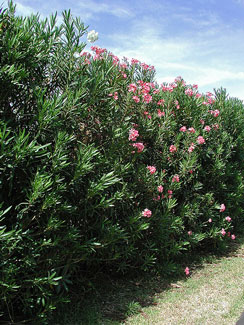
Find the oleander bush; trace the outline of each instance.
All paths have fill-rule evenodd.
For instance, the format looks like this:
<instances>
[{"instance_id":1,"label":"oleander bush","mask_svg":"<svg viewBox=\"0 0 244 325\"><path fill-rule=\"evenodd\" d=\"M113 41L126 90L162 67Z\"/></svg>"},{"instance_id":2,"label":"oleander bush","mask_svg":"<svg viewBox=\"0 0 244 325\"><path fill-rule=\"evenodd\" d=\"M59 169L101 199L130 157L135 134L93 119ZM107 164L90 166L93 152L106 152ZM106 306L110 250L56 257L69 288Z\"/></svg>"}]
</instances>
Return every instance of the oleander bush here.
<instances>
[{"instance_id":1,"label":"oleander bush","mask_svg":"<svg viewBox=\"0 0 244 325\"><path fill-rule=\"evenodd\" d=\"M56 25L56 15L42 21L38 15L27 17L15 16L14 4L10 2L9 7L0 11L0 146L1 150L0 169L0 248L1 258L0 281L0 316L5 320L16 321L40 318L44 322L47 316L59 304L69 301L69 287L81 283L86 288L99 271L111 273L158 270L177 273L177 262L187 254L200 249L212 250L220 249L228 242L235 239L235 232L243 226L243 123L244 119L243 106L241 100L229 98L224 89L215 90L215 94L200 94L196 85L187 85L180 76L171 84L157 85L154 68L135 59L120 59L105 49L93 46L92 53L84 51L86 44L83 40L87 33L87 28L78 18L74 18L69 11L64 11L62 24Z\"/></svg>"}]
</instances>

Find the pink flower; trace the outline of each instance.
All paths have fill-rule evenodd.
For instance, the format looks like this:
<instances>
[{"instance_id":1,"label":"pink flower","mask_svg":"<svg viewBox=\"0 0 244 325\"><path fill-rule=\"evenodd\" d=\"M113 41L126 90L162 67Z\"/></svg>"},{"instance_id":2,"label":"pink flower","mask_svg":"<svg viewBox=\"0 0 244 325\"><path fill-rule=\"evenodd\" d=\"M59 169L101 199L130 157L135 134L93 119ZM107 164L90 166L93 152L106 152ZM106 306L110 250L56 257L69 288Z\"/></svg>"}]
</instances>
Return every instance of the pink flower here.
<instances>
[{"instance_id":1,"label":"pink flower","mask_svg":"<svg viewBox=\"0 0 244 325\"><path fill-rule=\"evenodd\" d=\"M90 65L91 63L89 59L88 61L87 57L84 61L84 64Z\"/></svg>"},{"instance_id":2,"label":"pink flower","mask_svg":"<svg viewBox=\"0 0 244 325\"><path fill-rule=\"evenodd\" d=\"M85 56L89 59L91 56L91 54L87 52L83 52L81 55L81 56Z\"/></svg>"},{"instance_id":3,"label":"pink flower","mask_svg":"<svg viewBox=\"0 0 244 325\"><path fill-rule=\"evenodd\" d=\"M226 208L224 204L221 204L220 208L220 212L224 212Z\"/></svg>"},{"instance_id":4,"label":"pink flower","mask_svg":"<svg viewBox=\"0 0 244 325\"><path fill-rule=\"evenodd\" d=\"M145 63L141 63L141 67L145 70L147 70L149 67L150 66Z\"/></svg>"},{"instance_id":5,"label":"pink flower","mask_svg":"<svg viewBox=\"0 0 244 325\"><path fill-rule=\"evenodd\" d=\"M156 111L159 113L157 113L159 117L164 116L165 116L165 112L163 112L159 109Z\"/></svg>"},{"instance_id":6,"label":"pink flower","mask_svg":"<svg viewBox=\"0 0 244 325\"><path fill-rule=\"evenodd\" d=\"M182 126L179 130L179 131L184 132L188 131L187 130L186 126Z\"/></svg>"},{"instance_id":7,"label":"pink flower","mask_svg":"<svg viewBox=\"0 0 244 325\"><path fill-rule=\"evenodd\" d=\"M162 187L164 186L160 185L157 187L158 191L158 192L162 193L164 188Z\"/></svg>"},{"instance_id":8,"label":"pink flower","mask_svg":"<svg viewBox=\"0 0 244 325\"><path fill-rule=\"evenodd\" d=\"M192 168L189 172L191 175L193 172Z\"/></svg>"},{"instance_id":9,"label":"pink flower","mask_svg":"<svg viewBox=\"0 0 244 325\"><path fill-rule=\"evenodd\" d=\"M147 166L147 168L150 172L151 175L155 173L156 172L156 168L153 166Z\"/></svg>"},{"instance_id":10,"label":"pink flower","mask_svg":"<svg viewBox=\"0 0 244 325\"><path fill-rule=\"evenodd\" d=\"M195 129L192 127L191 127L187 130L191 133L195 133Z\"/></svg>"},{"instance_id":11,"label":"pink flower","mask_svg":"<svg viewBox=\"0 0 244 325\"><path fill-rule=\"evenodd\" d=\"M204 129L205 131L210 132L211 128L210 126L205 126Z\"/></svg>"},{"instance_id":12,"label":"pink flower","mask_svg":"<svg viewBox=\"0 0 244 325\"><path fill-rule=\"evenodd\" d=\"M222 228L221 232L222 236L225 236L226 235L226 231Z\"/></svg>"},{"instance_id":13,"label":"pink flower","mask_svg":"<svg viewBox=\"0 0 244 325\"><path fill-rule=\"evenodd\" d=\"M113 98L116 100L118 100L118 94L119 93L115 92Z\"/></svg>"},{"instance_id":14,"label":"pink flower","mask_svg":"<svg viewBox=\"0 0 244 325\"><path fill-rule=\"evenodd\" d=\"M144 212L143 210L142 215L145 217L149 217L147 218L151 217L152 213L151 210L150 210L146 208L145 210L144 208Z\"/></svg>"},{"instance_id":15,"label":"pink flower","mask_svg":"<svg viewBox=\"0 0 244 325\"><path fill-rule=\"evenodd\" d=\"M190 273L190 271L188 267L186 267L184 273L185 271L185 273L187 277Z\"/></svg>"},{"instance_id":16,"label":"pink flower","mask_svg":"<svg viewBox=\"0 0 244 325\"><path fill-rule=\"evenodd\" d=\"M188 151L189 153L193 152L193 151L195 148L195 146L193 142L189 148L188 147Z\"/></svg>"},{"instance_id":17,"label":"pink flower","mask_svg":"<svg viewBox=\"0 0 244 325\"><path fill-rule=\"evenodd\" d=\"M133 83L128 86L129 87L128 91L131 92L135 93L137 89L137 85Z\"/></svg>"},{"instance_id":18,"label":"pink flower","mask_svg":"<svg viewBox=\"0 0 244 325\"><path fill-rule=\"evenodd\" d=\"M192 235L192 231L188 231L188 235L191 236Z\"/></svg>"},{"instance_id":19,"label":"pink flower","mask_svg":"<svg viewBox=\"0 0 244 325\"><path fill-rule=\"evenodd\" d=\"M207 98L209 99L207 100L209 104L213 104L215 101L215 100L211 98Z\"/></svg>"},{"instance_id":20,"label":"pink flower","mask_svg":"<svg viewBox=\"0 0 244 325\"><path fill-rule=\"evenodd\" d=\"M198 144L204 144L205 143L205 139L201 136L198 136L197 140Z\"/></svg>"},{"instance_id":21,"label":"pink flower","mask_svg":"<svg viewBox=\"0 0 244 325\"><path fill-rule=\"evenodd\" d=\"M158 105L164 106L165 101L166 100L162 99L158 101L157 104Z\"/></svg>"},{"instance_id":22,"label":"pink flower","mask_svg":"<svg viewBox=\"0 0 244 325\"><path fill-rule=\"evenodd\" d=\"M131 64L134 65L140 63L140 61L136 59L132 58L131 60Z\"/></svg>"},{"instance_id":23,"label":"pink flower","mask_svg":"<svg viewBox=\"0 0 244 325\"><path fill-rule=\"evenodd\" d=\"M231 237L232 240L236 240L234 239L236 238L234 234L232 234Z\"/></svg>"},{"instance_id":24,"label":"pink flower","mask_svg":"<svg viewBox=\"0 0 244 325\"><path fill-rule=\"evenodd\" d=\"M193 96L193 90L189 88L185 90L185 94L189 96Z\"/></svg>"},{"instance_id":25,"label":"pink flower","mask_svg":"<svg viewBox=\"0 0 244 325\"><path fill-rule=\"evenodd\" d=\"M217 123L211 126L216 130L219 129L219 125Z\"/></svg>"},{"instance_id":26,"label":"pink flower","mask_svg":"<svg viewBox=\"0 0 244 325\"><path fill-rule=\"evenodd\" d=\"M133 96L132 99L137 103L141 102L140 101L140 98L137 96Z\"/></svg>"},{"instance_id":27,"label":"pink flower","mask_svg":"<svg viewBox=\"0 0 244 325\"><path fill-rule=\"evenodd\" d=\"M203 100L202 105L207 105L205 106L209 105L209 103L205 101L204 102Z\"/></svg>"},{"instance_id":28,"label":"pink flower","mask_svg":"<svg viewBox=\"0 0 244 325\"><path fill-rule=\"evenodd\" d=\"M177 151L177 150L176 146L172 145L171 145L169 149L171 153L173 153Z\"/></svg>"},{"instance_id":29,"label":"pink flower","mask_svg":"<svg viewBox=\"0 0 244 325\"><path fill-rule=\"evenodd\" d=\"M213 110L215 111L211 110L210 112L214 117L218 117L220 113L220 111L218 110Z\"/></svg>"},{"instance_id":30,"label":"pink flower","mask_svg":"<svg viewBox=\"0 0 244 325\"><path fill-rule=\"evenodd\" d=\"M172 182L179 182L180 180L179 179L179 175L175 175L174 177L173 175Z\"/></svg>"},{"instance_id":31,"label":"pink flower","mask_svg":"<svg viewBox=\"0 0 244 325\"><path fill-rule=\"evenodd\" d=\"M159 195L155 198L153 198L153 201L159 201L160 199L160 195Z\"/></svg>"},{"instance_id":32,"label":"pink flower","mask_svg":"<svg viewBox=\"0 0 244 325\"><path fill-rule=\"evenodd\" d=\"M212 223L212 219L210 217L208 220L209 223Z\"/></svg>"},{"instance_id":33,"label":"pink flower","mask_svg":"<svg viewBox=\"0 0 244 325\"><path fill-rule=\"evenodd\" d=\"M134 141L136 141L136 139L139 135L139 132L133 128L129 130L129 140Z\"/></svg>"},{"instance_id":34,"label":"pink flower","mask_svg":"<svg viewBox=\"0 0 244 325\"><path fill-rule=\"evenodd\" d=\"M177 83L179 83L184 82L183 78L181 76L177 76L174 81Z\"/></svg>"},{"instance_id":35,"label":"pink flower","mask_svg":"<svg viewBox=\"0 0 244 325\"><path fill-rule=\"evenodd\" d=\"M202 119L200 119L200 122L203 126L205 123L206 122Z\"/></svg>"},{"instance_id":36,"label":"pink flower","mask_svg":"<svg viewBox=\"0 0 244 325\"><path fill-rule=\"evenodd\" d=\"M177 107L179 104L178 100L175 100L174 102Z\"/></svg>"},{"instance_id":37,"label":"pink flower","mask_svg":"<svg viewBox=\"0 0 244 325\"><path fill-rule=\"evenodd\" d=\"M226 221L231 222L232 218L231 220L231 217L227 216L225 219Z\"/></svg>"},{"instance_id":38,"label":"pink flower","mask_svg":"<svg viewBox=\"0 0 244 325\"><path fill-rule=\"evenodd\" d=\"M206 96L209 97L213 96L214 95L210 92L206 92Z\"/></svg>"},{"instance_id":39,"label":"pink flower","mask_svg":"<svg viewBox=\"0 0 244 325\"><path fill-rule=\"evenodd\" d=\"M121 63L120 66L122 68L127 69L128 67L126 63Z\"/></svg>"},{"instance_id":40,"label":"pink flower","mask_svg":"<svg viewBox=\"0 0 244 325\"><path fill-rule=\"evenodd\" d=\"M173 191L172 190L168 190L168 198L172 198Z\"/></svg>"},{"instance_id":41,"label":"pink flower","mask_svg":"<svg viewBox=\"0 0 244 325\"><path fill-rule=\"evenodd\" d=\"M108 51L104 48L100 48L97 46L91 46L91 50L94 51L97 55L104 54L102 53L106 52Z\"/></svg>"},{"instance_id":42,"label":"pink flower","mask_svg":"<svg viewBox=\"0 0 244 325\"><path fill-rule=\"evenodd\" d=\"M139 153L143 151L144 147L143 143L135 143L134 142L133 147L136 147L138 151L137 152Z\"/></svg>"},{"instance_id":43,"label":"pink flower","mask_svg":"<svg viewBox=\"0 0 244 325\"><path fill-rule=\"evenodd\" d=\"M146 94L146 96L145 94L143 98L146 103L150 103L152 100L152 96L148 94Z\"/></svg>"}]
</instances>

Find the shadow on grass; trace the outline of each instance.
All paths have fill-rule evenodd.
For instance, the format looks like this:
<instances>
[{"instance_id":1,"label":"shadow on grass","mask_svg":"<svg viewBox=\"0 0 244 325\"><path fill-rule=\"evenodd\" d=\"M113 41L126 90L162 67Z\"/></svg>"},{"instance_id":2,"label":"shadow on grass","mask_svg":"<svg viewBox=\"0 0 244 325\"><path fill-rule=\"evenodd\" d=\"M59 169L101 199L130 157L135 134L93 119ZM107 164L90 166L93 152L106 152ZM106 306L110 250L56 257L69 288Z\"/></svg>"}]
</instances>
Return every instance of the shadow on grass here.
<instances>
[{"instance_id":1,"label":"shadow on grass","mask_svg":"<svg viewBox=\"0 0 244 325\"><path fill-rule=\"evenodd\" d=\"M239 256L237 253L238 248L244 243L244 234L238 236L237 240L231 243L224 253L218 254L197 254L187 258L179 267L181 272L170 276L146 274L133 276L132 274L123 278L107 277L104 274L100 276L99 281L91 289L89 293L84 296L79 290L75 290L71 303L56 311L52 319L48 324L53 325L97 325L95 324L114 325L123 324L129 316L140 313L146 320L148 317L142 310L143 307L157 305L158 298L164 293L173 288L177 288L179 281L183 282L187 280L184 271L185 266L189 267L191 271L204 267L207 264L218 263L223 257L228 258Z\"/></svg>"}]
</instances>

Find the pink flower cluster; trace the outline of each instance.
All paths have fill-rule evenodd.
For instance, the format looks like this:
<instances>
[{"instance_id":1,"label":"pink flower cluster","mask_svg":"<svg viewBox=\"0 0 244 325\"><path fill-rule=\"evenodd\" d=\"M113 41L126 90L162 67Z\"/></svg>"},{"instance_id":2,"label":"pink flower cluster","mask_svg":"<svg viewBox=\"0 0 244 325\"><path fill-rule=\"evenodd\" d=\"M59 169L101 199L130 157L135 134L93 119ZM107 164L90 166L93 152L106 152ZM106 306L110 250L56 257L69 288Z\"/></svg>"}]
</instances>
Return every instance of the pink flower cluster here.
<instances>
[{"instance_id":1,"label":"pink flower cluster","mask_svg":"<svg viewBox=\"0 0 244 325\"><path fill-rule=\"evenodd\" d=\"M157 103L157 105L162 106L164 106L165 100L164 99L160 99Z\"/></svg>"},{"instance_id":2,"label":"pink flower cluster","mask_svg":"<svg viewBox=\"0 0 244 325\"><path fill-rule=\"evenodd\" d=\"M164 186L160 185L157 187L159 193L162 193L164 188L162 187Z\"/></svg>"},{"instance_id":3,"label":"pink flower cluster","mask_svg":"<svg viewBox=\"0 0 244 325\"><path fill-rule=\"evenodd\" d=\"M178 101L176 99L175 102L174 102L176 106L177 109L180 109L180 106Z\"/></svg>"},{"instance_id":4,"label":"pink flower cluster","mask_svg":"<svg viewBox=\"0 0 244 325\"><path fill-rule=\"evenodd\" d=\"M156 86L152 83L145 82L141 80L140 80L136 82L138 83L133 83L128 86L128 92L133 93L132 99L137 103L141 102L140 101L142 98L142 101L148 104L153 101L151 100L153 99L150 93L151 89L154 89L155 87ZM149 68L147 69L150 69L150 67L148 66ZM141 99L140 98L139 96L141 96Z\"/></svg>"},{"instance_id":5,"label":"pink flower cluster","mask_svg":"<svg viewBox=\"0 0 244 325\"><path fill-rule=\"evenodd\" d=\"M198 136L197 141L198 144L204 144L205 143L205 139L201 136Z\"/></svg>"},{"instance_id":6,"label":"pink flower cluster","mask_svg":"<svg viewBox=\"0 0 244 325\"><path fill-rule=\"evenodd\" d=\"M186 132L187 130L186 126L182 126L179 130L181 132Z\"/></svg>"},{"instance_id":7,"label":"pink flower cluster","mask_svg":"<svg viewBox=\"0 0 244 325\"><path fill-rule=\"evenodd\" d=\"M107 96L112 97L116 100L118 100L118 92L114 92L114 93L115 94L111 93Z\"/></svg>"},{"instance_id":8,"label":"pink flower cluster","mask_svg":"<svg viewBox=\"0 0 244 325\"><path fill-rule=\"evenodd\" d=\"M227 233L227 234L228 238L229 237L233 240L235 240L236 237L233 233L232 236L230 232ZM223 235L221 236L224 236L226 235L226 232L224 228L221 228L223 229L219 232Z\"/></svg>"},{"instance_id":9,"label":"pink flower cluster","mask_svg":"<svg viewBox=\"0 0 244 325\"><path fill-rule=\"evenodd\" d=\"M194 93L192 89L188 88L185 90L185 94L189 96L193 96Z\"/></svg>"},{"instance_id":10,"label":"pink flower cluster","mask_svg":"<svg viewBox=\"0 0 244 325\"><path fill-rule=\"evenodd\" d=\"M132 99L137 103L141 102L140 101L140 98L137 96L133 96Z\"/></svg>"},{"instance_id":11,"label":"pink flower cluster","mask_svg":"<svg viewBox=\"0 0 244 325\"><path fill-rule=\"evenodd\" d=\"M221 204L220 208L220 212L224 212L226 208L224 204Z\"/></svg>"},{"instance_id":12,"label":"pink flower cluster","mask_svg":"<svg viewBox=\"0 0 244 325\"><path fill-rule=\"evenodd\" d=\"M139 136L139 131L134 128L133 128L129 130L129 140L132 141L136 141L138 136ZM139 153L143 151L145 146L144 145L142 142L138 142L131 144L134 148L137 148L137 153ZM139 125L133 124L135 128L136 127ZM135 153L135 151L131 152L134 153Z\"/></svg>"},{"instance_id":13,"label":"pink flower cluster","mask_svg":"<svg viewBox=\"0 0 244 325\"><path fill-rule=\"evenodd\" d=\"M139 153L142 152L144 148L144 144L140 142L138 143L133 143L132 146L136 148L137 148L137 152Z\"/></svg>"},{"instance_id":14,"label":"pink flower cluster","mask_svg":"<svg viewBox=\"0 0 244 325\"><path fill-rule=\"evenodd\" d=\"M165 116L165 112L160 110L161 109L157 109L157 113L158 117L160 117Z\"/></svg>"},{"instance_id":15,"label":"pink flower cluster","mask_svg":"<svg viewBox=\"0 0 244 325\"><path fill-rule=\"evenodd\" d=\"M168 197L169 199L172 198L173 191L172 190L168 190Z\"/></svg>"},{"instance_id":16,"label":"pink flower cluster","mask_svg":"<svg viewBox=\"0 0 244 325\"><path fill-rule=\"evenodd\" d=\"M188 149L189 154L190 153L194 151L193 150L195 149L195 147L194 143L191 143L191 145Z\"/></svg>"},{"instance_id":17,"label":"pink flower cluster","mask_svg":"<svg viewBox=\"0 0 244 325\"><path fill-rule=\"evenodd\" d=\"M140 63L140 61L136 59L132 58L131 61L131 65L141 64Z\"/></svg>"},{"instance_id":18,"label":"pink flower cluster","mask_svg":"<svg viewBox=\"0 0 244 325\"><path fill-rule=\"evenodd\" d=\"M191 128L188 128L188 131L191 133L195 133L196 132L194 128L193 127L189 127Z\"/></svg>"},{"instance_id":19,"label":"pink flower cluster","mask_svg":"<svg viewBox=\"0 0 244 325\"><path fill-rule=\"evenodd\" d=\"M135 129L133 128L129 130L129 140L133 141L137 141L136 140L139 135L139 132Z\"/></svg>"},{"instance_id":20,"label":"pink flower cluster","mask_svg":"<svg viewBox=\"0 0 244 325\"><path fill-rule=\"evenodd\" d=\"M172 179L172 182L178 182L179 184L180 178L179 180L179 175L174 175Z\"/></svg>"},{"instance_id":21,"label":"pink flower cluster","mask_svg":"<svg viewBox=\"0 0 244 325\"><path fill-rule=\"evenodd\" d=\"M169 151L172 153L176 152L177 150L176 146L174 145L170 145Z\"/></svg>"},{"instance_id":22,"label":"pink flower cluster","mask_svg":"<svg viewBox=\"0 0 244 325\"><path fill-rule=\"evenodd\" d=\"M204 129L204 131L209 132L210 132L211 128L210 126L205 126Z\"/></svg>"},{"instance_id":23,"label":"pink flower cluster","mask_svg":"<svg viewBox=\"0 0 244 325\"><path fill-rule=\"evenodd\" d=\"M152 213L152 211L146 208L145 210L144 208L144 211L142 213L143 216L148 218L151 217Z\"/></svg>"},{"instance_id":24,"label":"pink flower cluster","mask_svg":"<svg viewBox=\"0 0 244 325\"><path fill-rule=\"evenodd\" d=\"M165 92L171 92L169 93L173 92L174 89L177 88L178 84L174 83L172 83L167 86L163 84L162 86L161 84L162 91Z\"/></svg>"},{"instance_id":25,"label":"pink flower cluster","mask_svg":"<svg viewBox=\"0 0 244 325\"><path fill-rule=\"evenodd\" d=\"M103 56L102 55L108 51L104 48L100 48L97 46L91 46L91 49L94 53L95 51L95 57L94 55L93 60L102 60L103 58Z\"/></svg>"},{"instance_id":26,"label":"pink flower cluster","mask_svg":"<svg viewBox=\"0 0 244 325\"><path fill-rule=\"evenodd\" d=\"M155 173L156 172L156 168L153 166L147 166L147 168L150 172L151 175Z\"/></svg>"},{"instance_id":27,"label":"pink flower cluster","mask_svg":"<svg viewBox=\"0 0 244 325\"><path fill-rule=\"evenodd\" d=\"M137 85L134 83L131 84L127 87L129 87L128 92L132 92L135 93L137 89Z\"/></svg>"},{"instance_id":28,"label":"pink flower cluster","mask_svg":"<svg viewBox=\"0 0 244 325\"><path fill-rule=\"evenodd\" d=\"M218 117L220 113L220 111L218 110L213 110L215 111L211 110L208 112L211 112L209 113L215 117Z\"/></svg>"}]
</instances>

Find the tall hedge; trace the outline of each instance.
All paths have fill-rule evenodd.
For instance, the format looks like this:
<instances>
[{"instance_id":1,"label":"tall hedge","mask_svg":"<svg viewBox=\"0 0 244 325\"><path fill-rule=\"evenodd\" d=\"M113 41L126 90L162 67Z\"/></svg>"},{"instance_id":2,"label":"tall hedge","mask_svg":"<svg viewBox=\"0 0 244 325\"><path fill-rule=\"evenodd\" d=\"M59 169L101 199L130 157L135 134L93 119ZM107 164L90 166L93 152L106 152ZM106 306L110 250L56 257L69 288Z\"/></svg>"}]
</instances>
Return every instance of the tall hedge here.
<instances>
[{"instance_id":1,"label":"tall hedge","mask_svg":"<svg viewBox=\"0 0 244 325\"><path fill-rule=\"evenodd\" d=\"M87 29L80 19L73 17L69 10L63 13L62 25L56 25L56 14L42 21L38 15L27 17L14 16L15 6L10 2L9 7L0 11L0 190L0 315L4 320L17 321L24 319L44 319L59 304L69 300L69 287L79 282L84 284L99 271L114 273L138 270L165 269L169 272L175 270L177 260L193 250L219 248L235 238L235 233L243 224L243 103L237 99L231 99L222 88L213 93L200 94L196 85L187 85L180 76L171 84L158 85L155 79L155 71L153 67L135 60L120 59L105 49L93 45L92 54L84 51Z\"/></svg>"}]
</instances>

